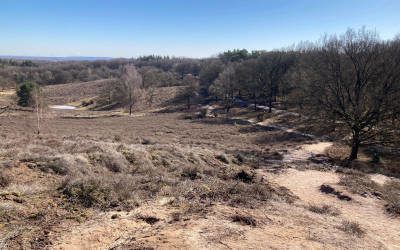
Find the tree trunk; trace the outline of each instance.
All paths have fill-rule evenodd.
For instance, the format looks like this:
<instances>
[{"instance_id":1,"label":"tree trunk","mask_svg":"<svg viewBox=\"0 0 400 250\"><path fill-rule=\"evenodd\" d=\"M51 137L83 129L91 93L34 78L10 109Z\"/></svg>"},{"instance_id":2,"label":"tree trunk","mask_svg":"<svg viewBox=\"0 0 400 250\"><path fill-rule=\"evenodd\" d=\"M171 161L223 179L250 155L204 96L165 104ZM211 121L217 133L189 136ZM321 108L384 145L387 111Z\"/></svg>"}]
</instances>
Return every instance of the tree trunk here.
<instances>
[{"instance_id":1,"label":"tree trunk","mask_svg":"<svg viewBox=\"0 0 400 250\"><path fill-rule=\"evenodd\" d=\"M39 107L39 100L40 102L39 97L38 90L34 90L36 91L35 96L36 108L37 124L37 135L41 134L40 133L40 122Z\"/></svg>"},{"instance_id":2,"label":"tree trunk","mask_svg":"<svg viewBox=\"0 0 400 250\"><path fill-rule=\"evenodd\" d=\"M129 115L132 115L132 109L133 105L132 103L129 107Z\"/></svg>"},{"instance_id":3,"label":"tree trunk","mask_svg":"<svg viewBox=\"0 0 400 250\"><path fill-rule=\"evenodd\" d=\"M226 113L228 114L230 110L231 106L228 104L225 105Z\"/></svg>"},{"instance_id":4,"label":"tree trunk","mask_svg":"<svg viewBox=\"0 0 400 250\"><path fill-rule=\"evenodd\" d=\"M40 132L40 121L39 110L39 106L37 105L36 109L37 123L37 133L39 136Z\"/></svg>"},{"instance_id":5,"label":"tree trunk","mask_svg":"<svg viewBox=\"0 0 400 250\"><path fill-rule=\"evenodd\" d=\"M272 111L272 97L270 97L268 101L268 105L269 109L268 112L271 113Z\"/></svg>"},{"instance_id":6,"label":"tree trunk","mask_svg":"<svg viewBox=\"0 0 400 250\"><path fill-rule=\"evenodd\" d=\"M270 113L272 112L272 108L273 94L273 88L271 87L268 100L268 105L269 109L268 112Z\"/></svg>"},{"instance_id":7,"label":"tree trunk","mask_svg":"<svg viewBox=\"0 0 400 250\"><path fill-rule=\"evenodd\" d=\"M257 99L255 94L253 94L254 102L254 111L257 111Z\"/></svg>"},{"instance_id":8,"label":"tree trunk","mask_svg":"<svg viewBox=\"0 0 400 250\"><path fill-rule=\"evenodd\" d=\"M348 159L349 163L350 162L358 158L358 152L360 144L359 131L357 130L353 132L353 135L351 149L351 153Z\"/></svg>"}]
</instances>

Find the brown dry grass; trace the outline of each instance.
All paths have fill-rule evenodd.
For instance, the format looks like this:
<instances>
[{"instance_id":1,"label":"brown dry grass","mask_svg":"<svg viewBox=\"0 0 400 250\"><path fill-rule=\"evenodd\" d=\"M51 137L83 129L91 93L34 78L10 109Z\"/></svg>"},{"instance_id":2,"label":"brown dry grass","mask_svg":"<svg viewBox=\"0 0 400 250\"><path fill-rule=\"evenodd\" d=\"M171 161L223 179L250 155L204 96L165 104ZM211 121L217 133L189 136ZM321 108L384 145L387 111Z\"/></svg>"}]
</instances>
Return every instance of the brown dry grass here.
<instances>
[{"instance_id":1,"label":"brown dry grass","mask_svg":"<svg viewBox=\"0 0 400 250\"><path fill-rule=\"evenodd\" d=\"M270 203L276 200L292 202L294 198L287 190L278 187L254 172L251 161L258 161L257 167L269 167L269 162L260 160L263 154L255 152L263 151L278 155L277 149L286 147L284 143L275 145L276 150L271 149L270 143L255 144L258 135L240 131L251 124L239 125L224 123L211 125L201 122L180 119L181 114L171 113L150 113L140 117L101 117L90 119L64 119L66 112L46 112L43 123L41 136L34 135L35 127L35 114L15 112L0 118L1 125L0 158L3 162L12 162L10 180L7 202L0 200L0 204L7 204L0 214L5 234L0 240L2 245L7 247L42 248L50 244L57 234L59 226L86 220L99 211L131 210L149 202L153 202L160 197L171 199L170 205L178 209L183 218L187 218L194 214L208 214L215 204L225 204L231 207L254 208ZM238 162L239 157L237 151L244 155L242 162ZM78 114L86 115L92 113L78 110ZM26 176L23 180L17 177L20 173Z\"/></svg>"},{"instance_id":2,"label":"brown dry grass","mask_svg":"<svg viewBox=\"0 0 400 250\"><path fill-rule=\"evenodd\" d=\"M112 80L107 79L105 80L99 80L88 82L76 83L72 83L53 85L49 85L44 87L44 93L49 104L65 104L74 102L78 102L85 99L95 97L101 94L103 87Z\"/></svg>"}]
</instances>

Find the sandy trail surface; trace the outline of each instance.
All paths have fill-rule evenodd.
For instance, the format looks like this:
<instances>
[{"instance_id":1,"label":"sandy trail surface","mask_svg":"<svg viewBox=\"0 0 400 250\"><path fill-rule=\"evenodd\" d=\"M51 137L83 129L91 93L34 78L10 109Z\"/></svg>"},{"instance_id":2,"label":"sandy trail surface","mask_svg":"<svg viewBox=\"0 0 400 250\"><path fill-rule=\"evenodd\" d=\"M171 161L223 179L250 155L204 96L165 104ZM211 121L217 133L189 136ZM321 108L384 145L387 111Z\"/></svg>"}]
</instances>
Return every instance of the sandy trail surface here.
<instances>
[{"instance_id":1,"label":"sandy trail surface","mask_svg":"<svg viewBox=\"0 0 400 250\"><path fill-rule=\"evenodd\" d=\"M383 202L377 199L369 197L367 198L352 194L353 201L342 201L331 195L324 194L319 191L319 187L323 184L328 184L335 187L338 190L342 191L344 189L336 185L339 180L339 175L333 172L324 172L313 170L300 171L294 169L290 169L283 174L276 176L275 181L279 184L288 188L306 204L320 205L331 204L341 211L341 216L345 219L359 223L366 232L366 240L373 242L378 242L381 247L391 249L400 249L400 220L398 219L389 217L384 211Z\"/></svg>"}]
</instances>

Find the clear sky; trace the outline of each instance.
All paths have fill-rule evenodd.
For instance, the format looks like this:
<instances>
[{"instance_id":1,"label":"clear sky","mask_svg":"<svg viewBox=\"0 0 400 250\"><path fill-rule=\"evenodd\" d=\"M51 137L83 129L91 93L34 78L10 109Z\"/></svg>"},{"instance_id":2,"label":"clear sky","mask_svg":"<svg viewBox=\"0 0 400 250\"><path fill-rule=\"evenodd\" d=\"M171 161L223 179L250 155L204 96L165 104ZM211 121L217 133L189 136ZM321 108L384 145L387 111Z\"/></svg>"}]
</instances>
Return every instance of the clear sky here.
<instances>
[{"instance_id":1,"label":"clear sky","mask_svg":"<svg viewBox=\"0 0 400 250\"><path fill-rule=\"evenodd\" d=\"M238 48L255 49L271 49L284 47L303 40L315 40L325 33L342 33L349 27L358 28L362 26L377 30L382 38L391 38L400 32L400 0L188 0L25 0L0 0L0 55L46 56L95 56L128 57L152 54L197 57L207 57L228 49Z\"/></svg>"}]
</instances>

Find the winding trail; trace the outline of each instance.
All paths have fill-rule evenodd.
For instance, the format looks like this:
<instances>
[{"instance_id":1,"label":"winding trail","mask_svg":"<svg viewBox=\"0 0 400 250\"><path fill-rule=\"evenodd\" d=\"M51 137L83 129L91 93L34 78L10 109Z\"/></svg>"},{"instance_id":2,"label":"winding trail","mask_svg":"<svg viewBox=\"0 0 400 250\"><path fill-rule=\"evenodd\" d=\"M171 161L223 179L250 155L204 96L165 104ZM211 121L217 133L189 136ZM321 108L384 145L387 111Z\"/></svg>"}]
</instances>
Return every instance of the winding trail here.
<instances>
[{"instance_id":1,"label":"winding trail","mask_svg":"<svg viewBox=\"0 0 400 250\"><path fill-rule=\"evenodd\" d=\"M252 213L268 218L269 224L251 228L241 227L226 219L227 215L234 213L233 208L214 206L214 212L221 215L210 214L206 217L171 223L169 218L170 208L164 205L150 204L128 213L118 212L102 213L89 221L71 228L66 228L61 238L53 245L53 249L107 249L127 241L146 242L151 246L162 249L178 248L183 249L255 249L278 248L301 249L355 249L400 249L400 219L390 218L384 211L383 202L375 198L358 196L351 193L352 201L342 201L333 196L321 193L318 188L323 184L328 184L343 192L347 192L338 183L341 175L332 171L300 170L289 167L299 164L307 164L311 156L324 153L333 143L315 140L311 143L301 145L286 153L282 160L289 168L277 175L259 168L258 172L276 185L285 187L299 198L294 204L279 203L264 210L252 210ZM344 233L338 228L343 220L355 221L365 230L366 234L363 238L355 238ZM306 209L310 204L319 206L330 205L339 209L341 214L337 216L320 215L311 212ZM135 215L143 213L155 214L162 220L158 223L152 226L136 220ZM250 120L253 125L264 126L273 126L279 129L292 133L304 134L292 129L274 124L274 120L270 119L259 123ZM376 176L371 179L382 185L386 180L385 176ZM118 219L111 219L112 214L119 214Z\"/></svg>"},{"instance_id":2,"label":"winding trail","mask_svg":"<svg viewBox=\"0 0 400 250\"><path fill-rule=\"evenodd\" d=\"M376 248L391 249L400 249L400 219L390 217L385 213L384 202L372 197L363 197L359 195L351 194L353 201L342 201L333 196L322 193L319 189L322 184L328 184L345 193L342 186L337 185L341 176L333 171L326 171L308 170L302 171L290 168L283 173L279 174L268 174L267 178L272 179L276 184L287 188L299 198L299 203L305 206L312 204L317 206L332 205L340 210L342 219L358 222L366 232L365 241L370 243L371 248L376 243ZM320 141L316 140L314 143L300 145L297 149L290 151L283 156L283 162L291 165L299 163L307 163L311 157L320 154L324 154L327 148L331 147L334 143L327 141ZM249 121L260 126L265 126L277 128L284 131L314 138L315 136L306 134L299 132L294 129L273 124L277 121L277 117L273 117L260 122ZM378 184L382 185L391 178L378 174L374 174L369 177ZM264 170L260 170L262 175L266 175Z\"/></svg>"},{"instance_id":3,"label":"winding trail","mask_svg":"<svg viewBox=\"0 0 400 250\"><path fill-rule=\"evenodd\" d=\"M283 160L284 163L293 163L302 161L304 162L309 160L309 158L315 155L322 154L326 151L326 149L332 146L333 144L332 142L328 142L320 141L322 142L318 142L311 144L305 144L300 146L299 148L292 151L284 155Z\"/></svg>"}]
</instances>

